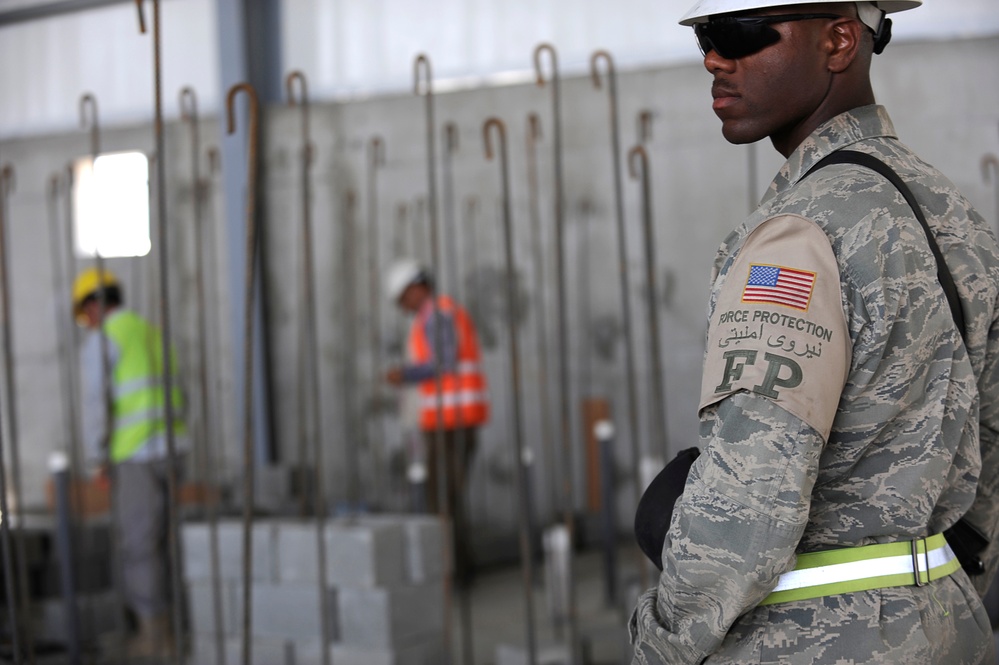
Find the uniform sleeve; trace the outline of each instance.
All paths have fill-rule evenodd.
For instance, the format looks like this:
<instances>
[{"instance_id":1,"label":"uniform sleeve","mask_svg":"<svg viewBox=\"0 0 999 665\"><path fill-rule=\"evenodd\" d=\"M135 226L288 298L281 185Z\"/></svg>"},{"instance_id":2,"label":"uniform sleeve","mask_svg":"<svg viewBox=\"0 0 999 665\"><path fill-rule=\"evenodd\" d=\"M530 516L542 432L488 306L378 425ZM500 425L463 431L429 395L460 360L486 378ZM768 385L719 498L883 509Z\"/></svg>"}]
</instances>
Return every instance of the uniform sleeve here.
<instances>
[{"instance_id":1,"label":"uniform sleeve","mask_svg":"<svg viewBox=\"0 0 999 665\"><path fill-rule=\"evenodd\" d=\"M795 549L807 522L811 493L824 440L817 431L767 398L743 392L732 396L709 408L702 416L702 453L693 467L683 494L676 506L663 551L663 569L658 586L641 596L630 625L636 664L697 664L718 649L735 620L766 597L782 573L793 568Z\"/></svg>"},{"instance_id":2,"label":"uniform sleeve","mask_svg":"<svg viewBox=\"0 0 999 665\"><path fill-rule=\"evenodd\" d=\"M699 663L719 648L737 618L766 598L780 575L794 567L796 548L806 525L821 452L829 433L849 367L851 347L837 262L825 233L809 220L787 216L768 220L752 232L718 278L713 291L702 384L700 445L702 450L673 513L662 556L663 570L657 587L643 594L629 624L637 663Z\"/></svg>"}]
</instances>

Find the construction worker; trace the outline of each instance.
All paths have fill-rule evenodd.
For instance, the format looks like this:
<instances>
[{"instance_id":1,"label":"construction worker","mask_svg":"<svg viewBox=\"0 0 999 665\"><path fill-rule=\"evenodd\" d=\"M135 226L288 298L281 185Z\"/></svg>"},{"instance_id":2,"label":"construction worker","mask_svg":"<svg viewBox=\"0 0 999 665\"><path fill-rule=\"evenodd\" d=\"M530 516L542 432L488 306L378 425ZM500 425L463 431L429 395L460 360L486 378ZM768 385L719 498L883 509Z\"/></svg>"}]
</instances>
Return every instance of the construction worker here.
<instances>
[{"instance_id":1,"label":"construction worker","mask_svg":"<svg viewBox=\"0 0 999 665\"><path fill-rule=\"evenodd\" d=\"M392 265L387 275L386 288L389 299L405 311L413 315L407 342L407 364L387 370L385 379L394 386L415 385L420 389L419 426L423 433L426 450L426 506L430 512L438 512L443 508L438 502L439 464L443 465L446 500L454 519L455 539L455 578L460 583L468 583L471 573L471 555L464 509L467 476L477 443L477 429L488 421L489 404L477 333L469 314L447 296L435 294L433 280L428 270L414 260L403 259Z\"/></svg>"},{"instance_id":2,"label":"construction worker","mask_svg":"<svg viewBox=\"0 0 999 665\"><path fill-rule=\"evenodd\" d=\"M168 540L168 479L169 465L164 392L162 383L164 368L160 331L140 315L123 307L122 285L112 272L89 267L78 274L72 290L75 321L89 331L80 350L84 440L89 458L100 465L100 474L111 474L124 600L137 621L138 631L126 647L129 657L165 656L174 652L170 616ZM185 426L181 418L182 400L180 388L173 387L174 438L178 452L187 447ZM171 359L171 372L176 373L176 359Z\"/></svg>"},{"instance_id":3,"label":"construction worker","mask_svg":"<svg viewBox=\"0 0 999 665\"><path fill-rule=\"evenodd\" d=\"M758 207L722 244L714 265L700 402L700 455L693 463L663 539L659 585L641 595L630 623L635 663L810 663L905 663L963 665L996 662L992 632L981 598L995 572L999 542L999 246L985 221L945 177L899 141L886 109L875 103L869 68L890 37L889 12L913 9L921 0L799 2L792 0L700 0L680 22L694 28L712 83L713 108L729 143L747 144L767 138L786 159Z\"/></svg>"}]
</instances>

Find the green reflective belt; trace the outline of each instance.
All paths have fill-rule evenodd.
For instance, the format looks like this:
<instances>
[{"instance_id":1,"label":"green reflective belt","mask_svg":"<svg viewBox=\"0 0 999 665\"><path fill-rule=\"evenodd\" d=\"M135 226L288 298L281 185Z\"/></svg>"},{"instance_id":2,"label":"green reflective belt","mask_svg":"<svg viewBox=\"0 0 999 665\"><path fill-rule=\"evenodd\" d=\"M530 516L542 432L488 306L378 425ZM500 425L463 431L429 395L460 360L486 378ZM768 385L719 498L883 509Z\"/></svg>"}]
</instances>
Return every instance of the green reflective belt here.
<instances>
[{"instance_id":1,"label":"green reflective belt","mask_svg":"<svg viewBox=\"0 0 999 665\"><path fill-rule=\"evenodd\" d=\"M795 568L781 576L773 592L762 601L760 605L818 598L824 596L902 586L921 586L949 575L960 568L960 564L942 533L916 540L839 549L798 555Z\"/></svg>"}]
</instances>

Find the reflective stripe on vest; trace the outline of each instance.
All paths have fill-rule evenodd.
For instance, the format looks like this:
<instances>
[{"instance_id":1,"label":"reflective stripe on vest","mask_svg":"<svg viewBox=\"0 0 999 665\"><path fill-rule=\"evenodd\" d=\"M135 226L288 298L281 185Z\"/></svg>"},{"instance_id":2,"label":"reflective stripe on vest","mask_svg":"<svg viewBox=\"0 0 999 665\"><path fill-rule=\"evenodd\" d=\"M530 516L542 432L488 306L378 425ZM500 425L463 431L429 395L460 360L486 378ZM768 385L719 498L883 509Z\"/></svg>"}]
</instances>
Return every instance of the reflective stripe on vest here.
<instances>
[{"instance_id":1,"label":"reflective stripe on vest","mask_svg":"<svg viewBox=\"0 0 999 665\"><path fill-rule=\"evenodd\" d=\"M113 429L110 442L110 455L113 463L129 459L153 437L165 431L165 410L166 404L162 382L163 371L162 340L160 332L136 313L126 310L113 313L105 323L104 330L119 350L119 357L112 374L114 402L113 407ZM174 383L171 399L176 417L174 423L174 435L183 435L187 431L179 415L183 403L181 389ZM171 364L171 372L176 377L176 368L174 360Z\"/></svg>"},{"instance_id":2,"label":"reflective stripe on vest","mask_svg":"<svg viewBox=\"0 0 999 665\"><path fill-rule=\"evenodd\" d=\"M762 601L760 605L818 598L824 596L901 586L922 586L932 581L948 576L960 568L960 563L941 533L924 539L840 549L798 555L797 564L793 570L783 574L773 592Z\"/></svg>"},{"instance_id":3,"label":"reflective stripe on vest","mask_svg":"<svg viewBox=\"0 0 999 665\"><path fill-rule=\"evenodd\" d=\"M487 422L489 409L485 375L482 370L481 357L477 336L470 318L466 312L445 296L438 296L437 305L442 315L449 315L454 326L457 361L455 372L442 374L440 378L440 401L437 394L437 380L431 379L420 383L421 404L420 417L420 426L425 432L437 429L438 405L439 400L443 418L442 426L446 429L477 426ZM417 363L429 363L433 360L432 341L427 339L424 327L428 317L433 316L432 302L416 316L411 325L408 346L410 359Z\"/></svg>"}]
</instances>

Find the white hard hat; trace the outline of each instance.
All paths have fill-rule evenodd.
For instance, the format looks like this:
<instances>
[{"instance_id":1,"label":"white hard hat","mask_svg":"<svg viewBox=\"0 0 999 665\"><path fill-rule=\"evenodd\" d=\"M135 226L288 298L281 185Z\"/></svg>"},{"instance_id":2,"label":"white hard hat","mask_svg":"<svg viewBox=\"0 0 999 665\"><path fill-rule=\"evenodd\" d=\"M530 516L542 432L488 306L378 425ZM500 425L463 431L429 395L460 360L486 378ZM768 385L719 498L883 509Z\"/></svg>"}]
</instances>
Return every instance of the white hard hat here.
<instances>
[{"instance_id":1,"label":"white hard hat","mask_svg":"<svg viewBox=\"0 0 999 665\"><path fill-rule=\"evenodd\" d=\"M814 4L816 0L700 0L680 19L679 24L686 26L706 22L711 16L758 9L806 4ZM891 13L916 8L922 4L922 0L879 0L872 2L856 2L856 0L826 0L830 2L853 2L857 4L861 19L864 23L876 31L878 25L871 25L867 16L871 5L879 12Z\"/></svg>"},{"instance_id":2,"label":"white hard hat","mask_svg":"<svg viewBox=\"0 0 999 665\"><path fill-rule=\"evenodd\" d=\"M404 258L396 261L389 269L385 282L386 297L392 302L396 302L408 286L418 282L427 280L429 274L415 259Z\"/></svg>"}]
</instances>

